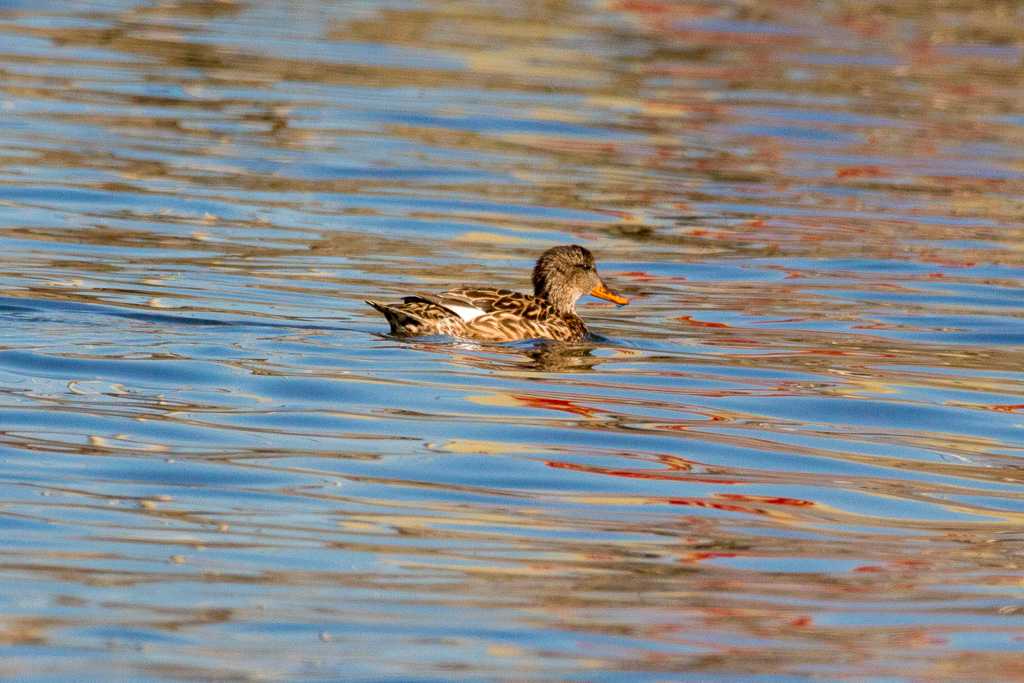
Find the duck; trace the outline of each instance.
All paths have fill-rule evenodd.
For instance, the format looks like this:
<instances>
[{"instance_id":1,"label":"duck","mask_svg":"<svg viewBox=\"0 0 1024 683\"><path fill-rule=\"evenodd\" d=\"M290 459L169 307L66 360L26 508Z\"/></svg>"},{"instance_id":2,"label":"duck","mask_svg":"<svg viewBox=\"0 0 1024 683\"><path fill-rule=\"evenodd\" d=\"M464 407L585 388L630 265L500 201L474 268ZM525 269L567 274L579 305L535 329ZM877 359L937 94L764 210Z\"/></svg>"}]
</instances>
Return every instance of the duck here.
<instances>
[{"instance_id":1,"label":"duck","mask_svg":"<svg viewBox=\"0 0 1024 683\"><path fill-rule=\"evenodd\" d=\"M533 294L498 288L461 286L436 294L416 294L404 297L401 302L385 303L369 300L365 302L383 315L389 323L391 334L405 336L444 335L477 341L506 342L540 339L575 342L585 339L590 334L583 320L576 311L576 301L586 294L621 305L630 303L627 298L609 289L597 271L594 256L586 247L573 244L553 247L542 252L532 271Z\"/></svg>"}]
</instances>

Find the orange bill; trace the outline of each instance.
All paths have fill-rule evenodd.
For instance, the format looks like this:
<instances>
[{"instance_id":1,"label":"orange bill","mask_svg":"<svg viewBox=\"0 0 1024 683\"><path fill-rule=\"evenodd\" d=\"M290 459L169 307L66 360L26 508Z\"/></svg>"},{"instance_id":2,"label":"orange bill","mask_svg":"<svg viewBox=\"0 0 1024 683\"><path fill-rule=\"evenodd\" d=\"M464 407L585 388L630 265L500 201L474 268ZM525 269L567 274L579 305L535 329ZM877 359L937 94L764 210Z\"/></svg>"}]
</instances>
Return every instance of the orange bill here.
<instances>
[{"instance_id":1,"label":"orange bill","mask_svg":"<svg viewBox=\"0 0 1024 683\"><path fill-rule=\"evenodd\" d=\"M599 282L590 292L592 296L610 301L620 305L624 305L629 303L629 299L618 294L606 287L603 282Z\"/></svg>"}]
</instances>

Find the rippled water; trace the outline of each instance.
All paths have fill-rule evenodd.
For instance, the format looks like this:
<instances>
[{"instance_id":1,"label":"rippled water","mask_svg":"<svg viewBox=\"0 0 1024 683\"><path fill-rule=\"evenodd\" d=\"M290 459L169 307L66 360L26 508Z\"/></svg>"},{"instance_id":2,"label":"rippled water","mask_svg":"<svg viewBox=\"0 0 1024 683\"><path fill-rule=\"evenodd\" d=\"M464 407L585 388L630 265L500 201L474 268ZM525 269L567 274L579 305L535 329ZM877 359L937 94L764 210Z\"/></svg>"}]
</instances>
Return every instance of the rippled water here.
<instances>
[{"instance_id":1,"label":"rippled water","mask_svg":"<svg viewBox=\"0 0 1024 683\"><path fill-rule=\"evenodd\" d=\"M1024 677L1024 15L1019 3L924 2L294 3L212 1L35 3L4 0L0 18L0 676L42 678L443 680L1006 679ZM607 282L634 300L621 310L589 298L580 309L598 337L586 345L460 343L446 339L396 340L363 300L477 282L527 289L532 261L544 247L577 241L595 251Z\"/></svg>"}]
</instances>

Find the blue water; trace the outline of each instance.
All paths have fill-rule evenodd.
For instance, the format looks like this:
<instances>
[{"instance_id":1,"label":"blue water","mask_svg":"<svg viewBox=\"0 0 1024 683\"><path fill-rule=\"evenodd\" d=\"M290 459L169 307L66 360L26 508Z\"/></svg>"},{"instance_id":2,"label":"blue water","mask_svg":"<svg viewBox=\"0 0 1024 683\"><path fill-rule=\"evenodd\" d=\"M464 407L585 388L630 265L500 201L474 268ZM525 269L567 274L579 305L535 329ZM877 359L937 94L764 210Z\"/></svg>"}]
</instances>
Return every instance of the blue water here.
<instances>
[{"instance_id":1,"label":"blue water","mask_svg":"<svg viewBox=\"0 0 1024 683\"><path fill-rule=\"evenodd\" d=\"M192 680L257 679L400 681L1008 680L1024 676L1024 525L1024 172L1021 165L1024 17L1016 7L787 3L272 3L86 1L67 7L0 1L0 677L22 680ZM608 284L633 300L621 309L588 297L579 308L595 336L584 344L485 344L444 338L398 339L364 302L473 282L527 290L532 263L546 247L572 242L590 247Z\"/></svg>"}]
</instances>

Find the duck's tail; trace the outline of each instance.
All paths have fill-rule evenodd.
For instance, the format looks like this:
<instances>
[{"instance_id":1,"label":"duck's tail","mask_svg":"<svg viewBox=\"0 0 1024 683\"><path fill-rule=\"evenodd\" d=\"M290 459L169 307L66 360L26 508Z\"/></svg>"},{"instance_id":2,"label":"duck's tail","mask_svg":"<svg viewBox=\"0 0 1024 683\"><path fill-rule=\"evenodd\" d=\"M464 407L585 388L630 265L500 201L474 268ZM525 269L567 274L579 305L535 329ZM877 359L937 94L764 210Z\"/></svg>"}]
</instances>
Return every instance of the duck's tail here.
<instances>
[{"instance_id":1,"label":"duck's tail","mask_svg":"<svg viewBox=\"0 0 1024 683\"><path fill-rule=\"evenodd\" d=\"M364 300L367 304L375 309L383 315L389 323L392 334L411 335L416 335L424 326L424 322L421 318L398 307L371 300Z\"/></svg>"}]
</instances>

